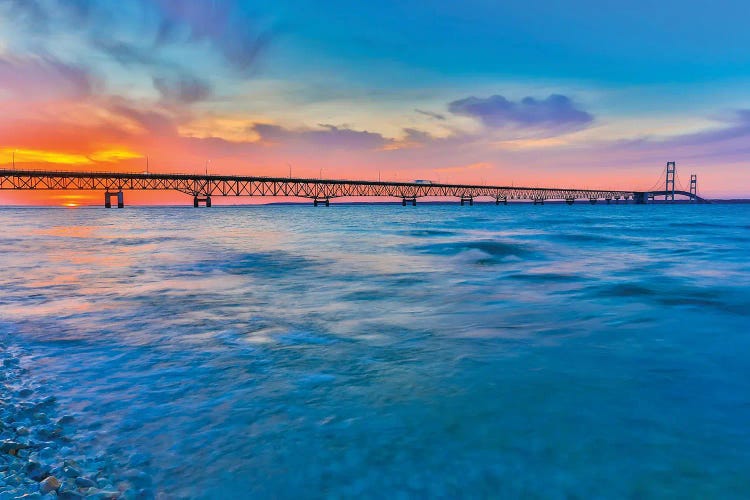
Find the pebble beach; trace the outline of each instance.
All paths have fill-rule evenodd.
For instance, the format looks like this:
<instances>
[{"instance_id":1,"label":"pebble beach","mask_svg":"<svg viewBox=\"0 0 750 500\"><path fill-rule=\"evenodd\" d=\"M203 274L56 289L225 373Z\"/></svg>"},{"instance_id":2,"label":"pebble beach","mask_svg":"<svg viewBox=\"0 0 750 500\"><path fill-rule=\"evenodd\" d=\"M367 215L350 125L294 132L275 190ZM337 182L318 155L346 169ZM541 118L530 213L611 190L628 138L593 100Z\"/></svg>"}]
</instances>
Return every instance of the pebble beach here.
<instances>
[{"instance_id":1,"label":"pebble beach","mask_svg":"<svg viewBox=\"0 0 750 500\"><path fill-rule=\"evenodd\" d=\"M144 457L132 456L130 464L117 463L103 455L92 459L83 457L76 440L77 430L75 417L60 412L54 394L54 381L32 382L27 369L23 367L24 351L8 345L8 338L0 340L2 367L0 375L0 500L22 499L73 500L86 498L97 500L132 499L152 500L154 496L150 477L132 466L148 460Z\"/></svg>"}]
</instances>

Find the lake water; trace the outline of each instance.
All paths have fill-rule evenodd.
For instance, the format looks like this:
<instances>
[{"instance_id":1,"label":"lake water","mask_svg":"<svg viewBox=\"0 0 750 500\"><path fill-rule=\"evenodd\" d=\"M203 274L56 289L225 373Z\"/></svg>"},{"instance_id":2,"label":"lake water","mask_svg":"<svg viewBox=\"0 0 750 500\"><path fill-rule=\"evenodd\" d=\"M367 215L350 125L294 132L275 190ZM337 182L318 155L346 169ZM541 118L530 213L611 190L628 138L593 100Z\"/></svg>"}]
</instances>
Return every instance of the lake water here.
<instances>
[{"instance_id":1,"label":"lake water","mask_svg":"<svg viewBox=\"0 0 750 500\"><path fill-rule=\"evenodd\" d=\"M138 455L140 468L153 478L154 490L163 497L366 497L719 498L750 497L750 205L474 205L454 205L363 205L178 208L0 209L2 270L0 274L0 335L19 352L28 375L57 400L58 412L75 416L74 447L83 456L104 454L124 463Z\"/></svg>"}]
</instances>

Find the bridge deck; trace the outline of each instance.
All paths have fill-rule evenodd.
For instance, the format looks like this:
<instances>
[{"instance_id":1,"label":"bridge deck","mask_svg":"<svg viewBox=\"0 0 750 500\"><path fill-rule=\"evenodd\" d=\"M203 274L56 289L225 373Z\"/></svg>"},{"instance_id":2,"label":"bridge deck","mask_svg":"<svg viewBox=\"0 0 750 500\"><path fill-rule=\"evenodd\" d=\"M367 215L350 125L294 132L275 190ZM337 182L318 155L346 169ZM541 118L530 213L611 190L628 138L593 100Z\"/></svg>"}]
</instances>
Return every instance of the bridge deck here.
<instances>
[{"instance_id":1,"label":"bridge deck","mask_svg":"<svg viewBox=\"0 0 750 500\"><path fill-rule=\"evenodd\" d=\"M139 190L174 190L202 199L213 196L274 196L307 198L315 200L326 200L343 197L391 197L409 200L424 197L452 197L464 200L486 197L496 200L566 200L633 199L642 194L637 191L589 189L475 185L414 182L386 182L376 181L244 176L147 173L120 173L57 171L11 170L0 170L0 190L97 190L106 191ZM689 193L677 191L676 194L694 197Z\"/></svg>"}]
</instances>

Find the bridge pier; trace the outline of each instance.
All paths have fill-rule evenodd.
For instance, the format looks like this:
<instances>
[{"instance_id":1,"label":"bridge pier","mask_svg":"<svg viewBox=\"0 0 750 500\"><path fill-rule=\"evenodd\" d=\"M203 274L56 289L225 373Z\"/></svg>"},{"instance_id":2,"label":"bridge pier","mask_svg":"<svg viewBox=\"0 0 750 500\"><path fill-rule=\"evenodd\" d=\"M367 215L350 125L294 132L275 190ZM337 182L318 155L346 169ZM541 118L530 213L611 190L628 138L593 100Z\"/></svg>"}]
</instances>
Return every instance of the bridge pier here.
<instances>
[{"instance_id":1,"label":"bridge pier","mask_svg":"<svg viewBox=\"0 0 750 500\"><path fill-rule=\"evenodd\" d=\"M316 207L320 204L324 204L327 208L330 204L330 200L328 197L324 198L319 198L317 197L313 199L313 204L315 208Z\"/></svg>"},{"instance_id":2,"label":"bridge pier","mask_svg":"<svg viewBox=\"0 0 750 500\"><path fill-rule=\"evenodd\" d=\"M536 205L544 205L544 199L542 198L534 198L533 200L533 204Z\"/></svg>"},{"instance_id":3,"label":"bridge pier","mask_svg":"<svg viewBox=\"0 0 750 500\"><path fill-rule=\"evenodd\" d=\"M406 206L408 204L406 203L413 205L411 206L416 206L417 202L416 197L403 197L402 200L402 206Z\"/></svg>"},{"instance_id":4,"label":"bridge pier","mask_svg":"<svg viewBox=\"0 0 750 500\"><path fill-rule=\"evenodd\" d=\"M507 202L507 197L502 198L498 197L497 199L496 197L496 205L500 205L501 202L501 200L503 205L507 205L508 201Z\"/></svg>"},{"instance_id":5,"label":"bridge pier","mask_svg":"<svg viewBox=\"0 0 750 500\"><path fill-rule=\"evenodd\" d=\"M113 193L105 190L105 208L112 208L111 197L116 196L117 198L117 208L124 208L124 195L121 189L117 193Z\"/></svg>"},{"instance_id":6,"label":"bridge pier","mask_svg":"<svg viewBox=\"0 0 750 500\"><path fill-rule=\"evenodd\" d=\"M461 206L464 206L465 202L469 202L469 206L473 206L473 197L469 196L470 197L461 196L460 202Z\"/></svg>"},{"instance_id":7,"label":"bridge pier","mask_svg":"<svg viewBox=\"0 0 750 500\"><path fill-rule=\"evenodd\" d=\"M194 207L197 208L200 206L200 203L205 203L205 207L208 208L212 207L211 200L211 196L209 195L204 196L206 197L200 197L196 194L194 197Z\"/></svg>"},{"instance_id":8,"label":"bridge pier","mask_svg":"<svg viewBox=\"0 0 750 500\"><path fill-rule=\"evenodd\" d=\"M648 192L635 192L634 195L634 200L636 204L646 204L651 197L651 194Z\"/></svg>"},{"instance_id":9,"label":"bridge pier","mask_svg":"<svg viewBox=\"0 0 750 500\"><path fill-rule=\"evenodd\" d=\"M596 204L598 200L595 198L590 198L590 204L594 205L595 204Z\"/></svg>"},{"instance_id":10,"label":"bridge pier","mask_svg":"<svg viewBox=\"0 0 750 500\"><path fill-rule=\"evenodd\" d=\"M566 198L565 201L567 205L573 205L575 201L575 199L573 198Z\"/></svg>"}]
</instances>

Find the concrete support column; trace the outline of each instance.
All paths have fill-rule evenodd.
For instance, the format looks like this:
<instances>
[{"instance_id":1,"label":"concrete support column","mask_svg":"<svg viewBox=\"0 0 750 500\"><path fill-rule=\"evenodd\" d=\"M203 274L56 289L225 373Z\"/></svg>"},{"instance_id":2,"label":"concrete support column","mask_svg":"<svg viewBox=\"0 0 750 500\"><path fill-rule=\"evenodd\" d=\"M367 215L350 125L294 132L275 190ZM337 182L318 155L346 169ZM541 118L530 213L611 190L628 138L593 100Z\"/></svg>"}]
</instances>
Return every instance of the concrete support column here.
<instances>
[{"instance_id":1,"label":"concrete support column","mask_svg":"<svg viewBox=\"0 0 750 500\"><path fill-rule=\"evenodd\" d=\"M116 195L117 199L117 208L124 208L124 195L121 189L117 193L113 193L105 190L104 198L105 204L105 208L112 208L111 198Z\"/></svg>"},{"instance_id":2,"label":"concrete support column","mask_svg":"<svg viewBox=\"0 0 750 500\"><path fill-rule=\"evenodd\" d=\"M573 198L568 198L564 201L569 205L573 205L575 201L575 199Z\"/></svg>"},{"instance_id":3,"label":"concrete support column","mask_svg":"<svg viewBox=\"0 0 750 500\"><path fill-rule=\"evenodd\" d=\"M206 208L210 208L211 206L211 199L210 195L206 195L205 197L201 197L198 195L194 195L194 207L197 208L199 207L201 203L204 203Z\"/></svg>"}]
</instances>

